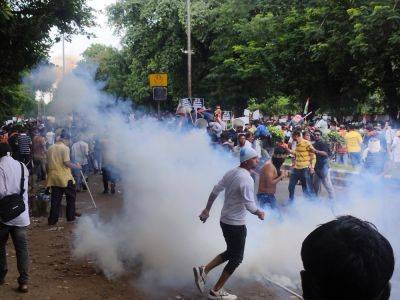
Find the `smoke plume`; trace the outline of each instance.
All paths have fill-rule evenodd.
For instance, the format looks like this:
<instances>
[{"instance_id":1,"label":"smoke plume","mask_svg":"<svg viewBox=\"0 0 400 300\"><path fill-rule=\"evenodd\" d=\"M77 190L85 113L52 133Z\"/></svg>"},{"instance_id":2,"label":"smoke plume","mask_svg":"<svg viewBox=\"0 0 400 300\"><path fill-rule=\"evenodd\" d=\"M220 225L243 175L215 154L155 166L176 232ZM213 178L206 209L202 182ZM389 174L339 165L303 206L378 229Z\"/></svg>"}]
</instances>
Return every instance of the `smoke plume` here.
<instances>
[{"instance_id":1,"label":"smoke plume","mask_svg":"<svg viewBox=\"0 0 400 300\"><path fill-rule=\"evenodd\" d=\"M209 220L203 225L197 218L204 207L211 189L226 171L238 164L237 160L213 148L205 132L198 130L184 130L169 122L160 122L150 117L145 117L135 121L133 125L128 123L125 116L132 109L125 103L116 104L113 98L100 92L100 86L92 80L94 71L79 67L61 81L55 96L58 110L64 114L74 110L85 116L92 132L108 140L108 155L118 169L122 179L124 204L120 214L109 220L104 220L96 215L85 216L80 219L75 232L74 253L77 258L91 257L108 278L115 278L139 266L141 270L139 279L143 282L151 282L153 290L164 287L179 287L192 282L192 266L204 264L224 249L225 245L219 225L219 217L223 194L215 203ZM338 201L333 205L323 201L312 202L300 199L281 213L267 212L265 222L257 220L256 216L249 215L248 235L244 260L236 275L241 276L267 275L283 284L293 287L299 287L299 272L302 268L300 257L301 242L317 225L330 220L339 215L350 214L372 222L390 240L397 256L400 248L400 239L396 232L399 221L399 205L392 193L377 182L364 184L353 183L346 193L340 193ZM392 282L398 281L398 268ZM367 185L371 190L365 191Z\"/></svg>"}]
</instances>

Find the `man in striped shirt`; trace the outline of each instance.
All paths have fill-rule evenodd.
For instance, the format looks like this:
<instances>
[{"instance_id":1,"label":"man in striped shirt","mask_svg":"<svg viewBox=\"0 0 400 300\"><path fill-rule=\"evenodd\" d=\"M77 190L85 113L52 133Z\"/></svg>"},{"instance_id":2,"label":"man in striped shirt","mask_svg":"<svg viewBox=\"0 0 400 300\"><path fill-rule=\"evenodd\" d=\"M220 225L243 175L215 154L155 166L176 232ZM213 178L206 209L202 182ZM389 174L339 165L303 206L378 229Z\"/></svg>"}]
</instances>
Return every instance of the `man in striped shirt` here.
<instances>
[{"instance_id":1,"label":"man in striped shirt","mask_svg":"<svg viewBox=\"0 0 400 300\"><path fill-rule=\"evenodd\" d=\"M25 164L28 168L28 170L30 165L29 163L31 160L31 151L32 141L25 128L20 129L20 134L19 134L17 139L18 143L18 154L19 160Z\"/></svg>"},{"instance_id":2,"label":"man in striped shirt","mask_svg":"<svg viewBox=\"0 0 400 300\"><path fill-rule=\"evenodd\" d=\"M288 189L289 191L289 202L293 202L296 184L300 179L301 185L307 187L303 191L308 199L314 196L312 185L311 174L315 173L314 172L314 166L315 162L314 159L316 154L327 156L327 153L323 151L319 151L315 149L308 140L302 138L300 131L294 131L292 135L293 140L296 142L296 148L290 152L295 155L295 163L290 177Z\"/></svg>"}]
</instances>

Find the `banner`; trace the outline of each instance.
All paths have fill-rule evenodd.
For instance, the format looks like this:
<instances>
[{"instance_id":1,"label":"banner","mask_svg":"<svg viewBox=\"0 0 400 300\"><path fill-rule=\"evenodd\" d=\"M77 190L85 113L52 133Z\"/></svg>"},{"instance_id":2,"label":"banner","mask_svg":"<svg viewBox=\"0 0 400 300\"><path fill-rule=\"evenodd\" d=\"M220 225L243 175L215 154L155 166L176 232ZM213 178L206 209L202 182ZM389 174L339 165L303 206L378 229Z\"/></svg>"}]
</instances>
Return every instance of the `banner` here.
<instances>
[{"instance_id":1,"label":"banner","mask_svg":"<svg viewBox=\"0 0 400 300\"><path fill-rule=\"evenodd\" d=\"M192 98L192 105L194 109L201 108L205 107L204 106L204 99L202 98Z\"/></svg>"},{"instance_id":2,"label":"banner","mask_svg":"<svg viewBox=\"0 0 400 300\"><path fill-rule=\"evenodd\" d=\"M231 119L231 115L232 117L231 111L223 111L222 116L222 121L230 121Z\"/></svg>"},{"instance_id":3,"label":"banner","mask_svg":"<svg viewBox=\"0 0 400 300\"><path fill-rule=\"evenodd\" d=\"M180 100L180 105L185 108L191 108L192 106L191 102L189 98L184 98Z\"/></svg>"},{"instance_id":4,"label":"banner","mask_svg":"<svg viewBox=\"0 0 400 300\"><path fill-rule=\"evenodd\" d=\"M252 119L255 120L259 120L260 118L260 114L259 110L257 110L253 112Z\"/></svg>"}]
</instances>

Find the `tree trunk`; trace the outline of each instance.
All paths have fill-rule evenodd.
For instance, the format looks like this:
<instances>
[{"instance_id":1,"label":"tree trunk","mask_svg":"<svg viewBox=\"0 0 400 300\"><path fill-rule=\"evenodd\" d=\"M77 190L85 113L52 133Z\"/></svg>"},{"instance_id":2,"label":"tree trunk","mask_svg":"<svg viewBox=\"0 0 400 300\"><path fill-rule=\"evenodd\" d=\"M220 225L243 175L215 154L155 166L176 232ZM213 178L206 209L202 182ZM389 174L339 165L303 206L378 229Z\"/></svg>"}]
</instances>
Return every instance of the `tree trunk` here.
<instances>
[{"instance_id":1,"label":"tree trunk","mask_svg":"<svg viewBox=\"0 0 400 300\"><path fill-rule=\"evenodd\" d=\"M387 109L387 113L392 120L396 120L398 115L399 105L400 100L398 95L396 83L394 77L391 61L387 59L384 66L384 76L382 84L382 88L384 93L384 102Z\"/></svg>"}]
</instances>

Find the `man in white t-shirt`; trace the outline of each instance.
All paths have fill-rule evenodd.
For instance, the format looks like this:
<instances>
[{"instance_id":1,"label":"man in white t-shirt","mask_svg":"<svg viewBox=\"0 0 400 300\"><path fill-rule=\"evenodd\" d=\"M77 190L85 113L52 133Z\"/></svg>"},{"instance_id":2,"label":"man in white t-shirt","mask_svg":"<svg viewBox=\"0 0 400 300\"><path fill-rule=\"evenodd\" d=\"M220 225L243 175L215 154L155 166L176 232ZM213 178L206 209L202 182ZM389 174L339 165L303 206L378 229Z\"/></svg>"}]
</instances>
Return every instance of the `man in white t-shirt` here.
<instances>
[{"instance_id":1,"label":"man in white t-shirt","mask_svg":"<svg viewBox=\"0 0 400 300\"><path fill-rule=\"evenodd\" d=\"M208 299L234 300L236 296L228 293L222 288L229 278L242 261L244 253L245 242L247 233L246 225L246 217L247 211L257 216L262 220L264 219L264 212L258 209L255 203L254 196L254 182L251 176L250 171L254 170L258 163L258 157L256 151L250 147L243 147L240 151L240 166L228 171L213 189L209 197L206 208L201 212L200 219L203 223L208 219L210 210L219 193L225 190L225 195L224 204L221 212L220 223L227 246L227 250L217 256L205 266L193 267L196 285L202 293L203 292L207 274L216 267L227 261L229 262L225 267L218 281L210 291L208 295Z\"/></svg>"},{"instance_id":2,"label":"man in white t-shirt","mask_svg":"<svg viewBox=\"0 0 400 300\"><path fill-rule=\"evenodd\" d=\"M7 272L6 251L6 246L9 235L11 235L16 254L18 271L20 276L18 277L19 291L24 293L28 291L28 264L27 227L30 223L29 215L28 196L27 194L29 173L28 170L24 164L22 164L24 175L24 186L23 199L25 206L25 211L15 218L7 222L0 222L0 285L4 283ZM0 143L0 200L1 202L3 197L13 194L20 194L21 190L21 181L22 171L20 162L10 157L11 149L6 143Z\"/></svg>"}]
</instances>

